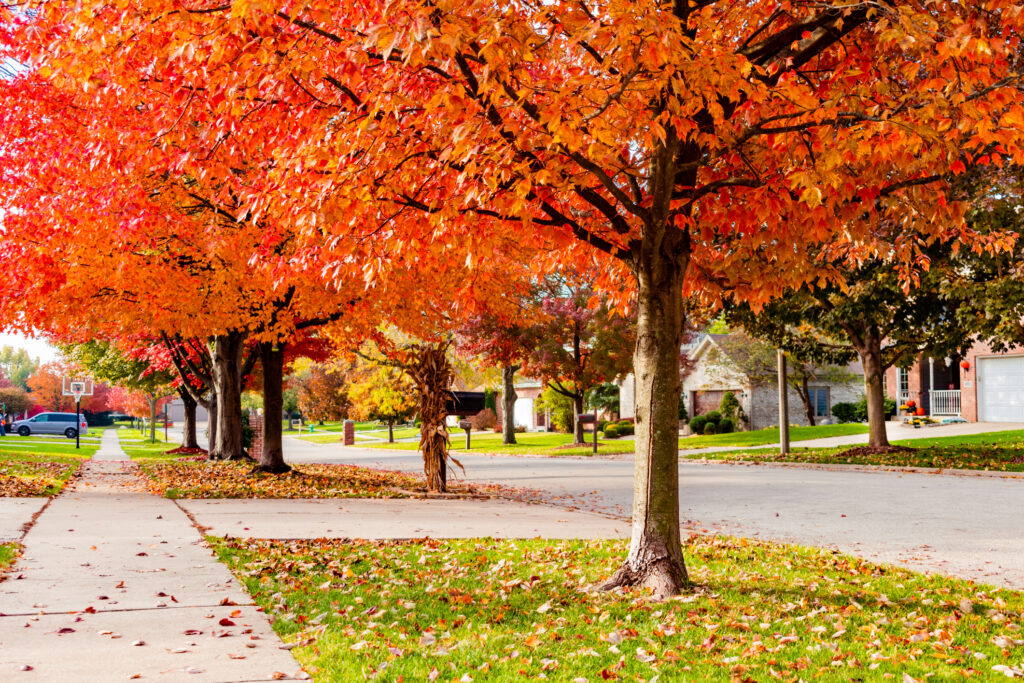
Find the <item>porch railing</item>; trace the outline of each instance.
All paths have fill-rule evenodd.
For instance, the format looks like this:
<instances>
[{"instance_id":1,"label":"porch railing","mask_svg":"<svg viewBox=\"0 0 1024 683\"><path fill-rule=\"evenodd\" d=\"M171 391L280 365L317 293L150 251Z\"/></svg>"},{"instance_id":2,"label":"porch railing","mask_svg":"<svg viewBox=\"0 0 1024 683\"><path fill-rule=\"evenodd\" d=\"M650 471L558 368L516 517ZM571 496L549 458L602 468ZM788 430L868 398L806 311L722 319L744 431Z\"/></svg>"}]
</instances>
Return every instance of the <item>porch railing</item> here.
<instances>
[{"instance_id":1,"label":"porch railing","mask_svg":"<svg viewBox=\"0 0 1024 683\"><path fill-rule=\"evenodd\" d=\"M960 416L961 410L961 394L960 390L932 390L930 393L930 412L932 415L945 416Z\"/></svg>"}]
</instances>

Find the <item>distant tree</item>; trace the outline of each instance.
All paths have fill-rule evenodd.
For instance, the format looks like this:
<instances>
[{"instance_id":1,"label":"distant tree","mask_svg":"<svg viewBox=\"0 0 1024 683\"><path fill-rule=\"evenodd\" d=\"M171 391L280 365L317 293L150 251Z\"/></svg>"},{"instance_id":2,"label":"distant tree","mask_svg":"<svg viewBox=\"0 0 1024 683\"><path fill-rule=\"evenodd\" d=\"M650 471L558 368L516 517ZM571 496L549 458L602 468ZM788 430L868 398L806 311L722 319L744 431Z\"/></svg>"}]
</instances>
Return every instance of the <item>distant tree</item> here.
<instances>
[{"instance_id":1,"label":"distant tree","mask_svg":"<svg viewBox=\"0 0 1024 683\"><path fill-rule=\"evenodd\" d=\"M0 387L0 403L5 407L6 413L16 415L30 410L33 406L34 402L27 392L18 387Z\"/></svg>"},{"instance_id":2,"label":"distant tree","mask_svg":"<svg viewBox=\"0 0 1024 683\"><path fill-rule=\"evenodd\" d=\"M27 380L30 398L38 405L45 410L59 412L69 410L74 407L73 397L63 395L63 381L69 372L65 366L55 362L51 362L38 367Z\"/></svg>"},{"instance_id":3,"label":"distant tree","mask_svg":"<svg viewBox=\"0 0 1024 683\"><path fill-rule=\"evenodd\" d=\"M0 368L5 376L13 385L29 391L27 380L39 366L38 360L33 360L26 350L4 345L0 350Z\"/></svg>"},{"instance_id":4,"label":"distant tree","mask_svg":"<svg viewBox=\"0 0 1024 683\"><path fill-rule=\"evenodd\" d=\"M718 364L742 373L748 377L752 384L759 386L777 386L778 379L777 362L777 349L765 340L754 338L742 332L735 332L718 340L717 343L722 352L710 355L712 365ZM809 425L816 425L815 409L810 393L810 383L817 382L842 384L854 382L857 376L842 365L820 360L816 362L807 357L802 357L794 352L787 352L787 379L789 384L799 396Z\"/></svg>"},{"instance_id":5,"label":"distant tree","mask_svg":"<svg viewBox=\"0 0 1024 683\"><path fill-rule=\"evenodd\" d=\"M859 356L864 368L869 430L869 447L886 448L889 444L886 433L883 379L885 370L894 365L909 366L926 350L938 356L962 353L971 342L972 330L954 322L955 312L964 305L963 292L949 285L956 277L957 264L949 244L935 243L923 250L922 258L930 264L911 289L892 263L879 259L868 259L858 268L848 269L837 275L838 280L826 286L806 286L787 292L757 312L744 304L728 310L730 324L742 326L747 332L808 361L843 363Z\"/></svg>"},{"instance_id":6,"label":"distant tree","mask_svg":"<svg viewBox=\"0 0 1024 683\"><path fill-rule=\"evenodd\" d=\"M347 391L350 404L350 414L356 420L375 420L388 425L389 443L394 441L393 428L396 423L410 419L415 412L417 406L416 391L412 381L403 370L397 367L385 365L375 365L369 362L363 362L353 374L359 379L348 385Z\"/></svg>"},{"instance_id":7,"label":"distant tree","mask_svg":"<svg viewBox=\"0 0 1024 683\"><path fill-rule=\"evenodd\" d=\"M282 396L283 400L283 409L288 420L288 431L294 431L294 426L293 422L295 415L299 412L298 391L294 386L288 385L283 392Z\"/></svg>"},{"instance_id":8,"label":"distant tree","mask_svg":"<svg viewBox=\"0 0 1024 683\"><path fill-rule=\"evenodd\" d=\"M293 375L291 381L297 394L297 402L300 410L307 419L319 422L339 420L348 416L349 404L346 392L347 376L351 366L341 360L327 363L312 364L307 368Z\"/></svg>"},{"instance_id":9,"label":"distant tree","mask_svg":"<svg viewBox=\"0 0 1024 683\"><path fill-rule=\"evenodd\" d=\"M605 382L594 387L587 393L586 404L589 408L595 408L611 412L620 412L620 390L618 385L612 382Z\"/></svg>"}]
</instances>

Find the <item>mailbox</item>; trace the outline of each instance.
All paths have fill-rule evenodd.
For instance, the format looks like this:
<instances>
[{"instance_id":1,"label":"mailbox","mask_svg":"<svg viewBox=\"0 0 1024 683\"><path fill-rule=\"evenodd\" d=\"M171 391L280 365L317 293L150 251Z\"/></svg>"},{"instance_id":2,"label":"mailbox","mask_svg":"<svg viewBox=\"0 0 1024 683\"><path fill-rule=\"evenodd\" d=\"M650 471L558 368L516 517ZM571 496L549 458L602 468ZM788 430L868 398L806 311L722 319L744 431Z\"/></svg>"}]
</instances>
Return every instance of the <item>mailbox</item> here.
<instances>
[{"instance_id":1,"label":"mailbox","mask_svg":"<svg viewBox=\"0 0 1024 683\"><path fill-rule=\"evenodd\" d=\"M596 416L592 413L587 413L583 414L577 414L577 419L580 424L594 424L596 421Z\"/></svg>"},{"instance_id":2,"label":"mailbox","mask_svg":"<svg viewBox=\"0 0 1024 683\"><path fill-rule=\"evenodd\" d=\"M471 420L461 420L458 424L459 427L465 430L470 430L472 426Z\"/></svg>"},{"instance_id":3,"label":"mailbox","mask_svg":"<svg viewBox=\"0 0 1024 683\"><path fill-rule=\"evenodd\" d=\"M449 391L446 400L446 414L451 415L474 415L485 409L485 392L473 392Z\"/></svg>"}]
</instances>

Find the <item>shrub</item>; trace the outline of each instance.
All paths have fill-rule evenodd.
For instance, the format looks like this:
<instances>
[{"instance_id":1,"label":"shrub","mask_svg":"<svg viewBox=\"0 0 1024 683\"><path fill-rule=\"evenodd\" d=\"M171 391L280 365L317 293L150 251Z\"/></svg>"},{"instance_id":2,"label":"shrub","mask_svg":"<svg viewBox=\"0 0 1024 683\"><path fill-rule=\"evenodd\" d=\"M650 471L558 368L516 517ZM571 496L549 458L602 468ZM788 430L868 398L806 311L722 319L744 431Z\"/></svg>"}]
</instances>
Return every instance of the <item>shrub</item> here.
<instances>
[{"instance_id":1,"label":"shrub","mask_svg":"<svg viewBox=\"0 0 1024 683\"><path fill-rule=\"evenodd\" d=\"M486 408L470 418L472 429L482 431L491 429L496 425L497 421L495 412L489 408Z\"/></svg>"},{"instance_id":2,"label":"shrub","mask_svg":"<svg viewBox=\"0 0 1024 683\"><path fill-rule=\"evenodd\" d=\"M733 392L724 392L718 411L724 418L732 419L735 428L740 426L746 422L746 415L740 403Z\"/></svg>"},{"instance_id":3,"label":"shrub","mask_svg":"<svg viewBox=\"0 0 1024 683\"><path fill-rule=\"evenodd\" d=\"M689 425L691 429L694 434L699 434L703 433L704 428L707 423L707 420L705 416L698 415L693 418L689 421Z\"/></svg>"},{"instance_id":4,"label":"shrub","mask_svg":"<svg viewBox=\"0 0 1024 683\"><path fill-rule=\"evenodd\" d=\"M514 428L514 432L517 433L524 433L527 431L527 427L523 426L519 425L521 426L515 426Z\"/></svg>"},{"instance_id":5,"label":"shrub","mask_svg":"<svg viewBox=\"0 0 1024 683\"><path fill-rule=\"evenodd\" d=\"M633 435L635 432L635 426L631 423L626 423L624 424L620 424L615 427L620 435Z\"/></svg>"},{"instance_id":6,"label":"shrub","mask_svg":"<svg viewBox=\"0 0 1024 683\"><path fill-rule=\"evenodd\" d=\"M600 420L597 424L597 431L602 432L610 424L614 424L606 420Z\"/></svg>"},{"instance_id":7,"label":"shrub","mask_svg":"<svg viewBox=\"0 0 1024 683\"><path fill-rule=\"evenodd\" d=\"M723 434L728 433L735 431L736 424L733 418L723 417L721 421L718 424L718 432Z\"/></svg>"},{"instance_id":8,"label":"shrub","mask_svg":"<svg viewBox=\"0 0 1024 683\"><path fill-rule=\"evenodd\" d=\"M849 402L841 402L833 405L832 409L832 413L840 423L855 422L857 418L857 405Z\"/></svg>"},{"instance_id":9,"label":"shrub","mask_svg":"<svg viewBox=\"0 0 1024 683\"><path fill-rule=\"evenodd\" d=\"M716 411L710 411L704 415L705 419L709 422L717 425L720 421L722 419L722 415L720 411L714 410Z\"/></svg>"},{"instance_id":10,"label":"shrub","mask_svg":"<svg viewBox=\"0 0 1024 683\"><path fill-rule=\"evenodd\" d=\"M678 410L678 418L680 422L686 423L689 418L685 403L681 395Z\"/></svg>"},{"instance_id":11,"label":"shrub","mask_svg":"<svg viewBox=\"0 0 1024 683\"><path fill-rule=\"evenodd\" d=\"M620 437L620 433L615 425L611 425L606 427L603 431L603 437L608 439L612 439Z\"/></svg>"},{"instance_id":12,"label":"shrub","mask_svg":"<svg viewBox=\"0 0 1024 683\"><path fill-rule=\"evenodd\" d=\"M624 418L619 420L620 421L616 424L623 425L633 425L635 422L635 418Z\"/></svg>"},{"instance_id":13,"label":"shrub","mask_svg":"<svg viewBox=\"0 0 1024 683\"><path fill-rule=\"evenodd\" d=\"M706 435L712 435L718 433L718 429L716 424L712 422L708 422L704 425L703 434Z\"/></svg>"}]
</instances>

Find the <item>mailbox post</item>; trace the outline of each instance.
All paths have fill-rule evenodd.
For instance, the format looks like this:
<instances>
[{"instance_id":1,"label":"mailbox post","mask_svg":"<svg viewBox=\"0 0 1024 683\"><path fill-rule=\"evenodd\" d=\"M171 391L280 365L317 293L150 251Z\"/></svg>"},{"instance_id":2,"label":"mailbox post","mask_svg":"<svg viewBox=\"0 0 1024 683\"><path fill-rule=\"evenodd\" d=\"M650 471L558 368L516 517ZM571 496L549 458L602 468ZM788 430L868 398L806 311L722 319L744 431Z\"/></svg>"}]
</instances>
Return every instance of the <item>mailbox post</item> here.
<instances>
[{"instance_id":1,"label":"mailbox post","mask_svg":"<svg viewBox=\"0 0 1024 683\"><path fill-rule=\"evenodd\" d=\"M460 428L464 429L466 434L466 451L470 450L471 444L471 432L472 422L469 420L462 420L458 423Z\"/></svg>"},{"instance_id":2,"label":"mailbox post","mask_svg":"<svg viewBox=\"0 0 1024 683\"><path fill-rule=\"evenodd\" d=\"M590 414L583 413L576 416L577 419L581 425L591 424L593 432L593 452L596 456L598 449L598 431L597 427L598 425L596 409L595 412Z\"/></svg>"}]
</instances>

